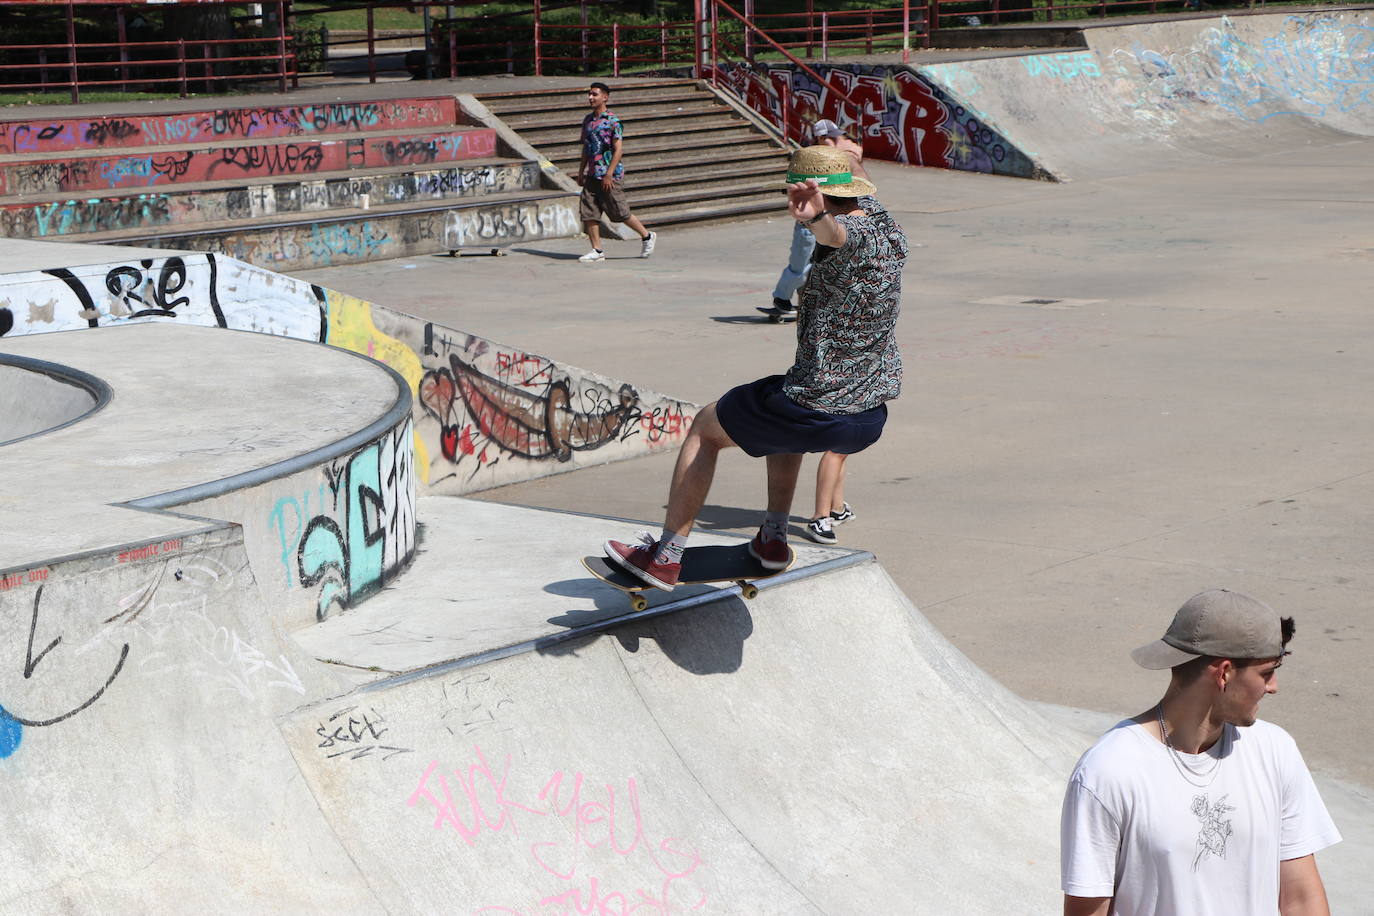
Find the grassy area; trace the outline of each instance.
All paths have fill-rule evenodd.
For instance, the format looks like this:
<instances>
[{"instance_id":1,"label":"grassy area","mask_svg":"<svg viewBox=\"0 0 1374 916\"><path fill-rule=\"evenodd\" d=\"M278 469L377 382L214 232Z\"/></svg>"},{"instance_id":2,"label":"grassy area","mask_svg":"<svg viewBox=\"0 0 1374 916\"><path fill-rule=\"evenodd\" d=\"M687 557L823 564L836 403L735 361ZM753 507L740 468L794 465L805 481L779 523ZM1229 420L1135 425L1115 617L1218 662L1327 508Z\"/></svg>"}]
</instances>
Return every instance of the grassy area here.
<instances>
[{"instance_id":1,"label":"grassy area","mask_svg":"<svg viewBox=\"0 0 1374 916\"><path fill-rule=\"evenodd\" d=\"M72 101L68 91L35 91L33 92L0 92L0 107L11 107L33 105L55 105L68 104ZM82 90L80 100L84 103L129 102L180 98L179 93L119 92Z\"/></svg>"},{"instance_id":2,"label":"grassy area","mask_svg":"<svg viewBox=\"0 0 1374 916\"><path fill-rule=\"evenodd\" d=\"M322 3L298 3L293 5L296 22L299 27L314 28L324 25L331 31L340 30L365 30L367 26L366 10L361 8L320 12L331 5ZM383 7L374 9L374 30L389 30L422 31L424 24L423 14L417 8L413 11L404 7ZM431 16L438 18L444 15L442 8L431 8Z\"/></svg>"}]
</instances>

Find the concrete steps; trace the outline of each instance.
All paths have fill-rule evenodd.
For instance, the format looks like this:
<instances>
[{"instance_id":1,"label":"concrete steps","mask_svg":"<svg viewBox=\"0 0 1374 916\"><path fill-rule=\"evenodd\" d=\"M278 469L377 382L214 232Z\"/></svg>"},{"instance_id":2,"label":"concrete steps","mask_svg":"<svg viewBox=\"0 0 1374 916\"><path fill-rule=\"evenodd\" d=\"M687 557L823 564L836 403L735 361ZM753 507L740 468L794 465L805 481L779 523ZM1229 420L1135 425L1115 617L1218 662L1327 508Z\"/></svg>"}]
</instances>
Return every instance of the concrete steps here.
<instances>
[{"instance_id":1,"label":"concrete steps","mask_svg":"<svg viewBox=\"0 0 1374 916\"><path fill-rule=\"evenodd\" d=\"M83 236L82 241L220 253L274 270L327 267L473 248L494 248L541 239L571 237L580 231L575 196L556 190L495 192L456 207L450 202L414 201L374 206L364 211L354 207L331 208L302 214L277 214L270 218L229 219L192 231L138 229L98 232Z\"/></svg>"},{"instance_id":2,"label":"concrete steps","mask_svg":"<svg viewBox=\"0 0 1374 916\"><path fill-rule=\"evenodd\" d=\"M237 219L306 214L330 209L351 208L366 210L380 204L412 201L469 200L493 193L540 189L540 171L536 162L494 158L423 170L399 166L356 174L344 171L256 184L201 182L175 185L164 191L111 193L95 199L64 194L34 195L19 203L0 204L0 235L11 238L53 238L122 230L146 230L150 237L159 229L171 226L201 225Z\"/></svg>"},{"instance_id":3,"label":"concrete steps","mask_svg":"<svg viewBox=\"0 0 1374 916\"><path fill-rule=\"evenodd\" d=\"M257 105L146 116L136 114L0 121L0 231L9 238L46 238L215 251L278 270L299 269L579 234L574 197L565 190L544 190L545 178L536 159L500 155L497 128L465 124L455 96L422 96L369 102Z\"/></svg>"},{"instance_id":4,"label":"concrete steps","mask_svg":"<svg viewBox=\"0 0 1374 916\"><path fill-rule=\"evenodd\" d=\"M621 81L612 88L611 109L625 124L626 189L634 213L650 226L737 217L777 211L783 204L781 185L787 154L780 144L701 84L691 80ZM560 90L482 94L478 99L565 174L576 175L581 159L580 123L588 110L585 87Z\"/></svg>"}]
</instances>

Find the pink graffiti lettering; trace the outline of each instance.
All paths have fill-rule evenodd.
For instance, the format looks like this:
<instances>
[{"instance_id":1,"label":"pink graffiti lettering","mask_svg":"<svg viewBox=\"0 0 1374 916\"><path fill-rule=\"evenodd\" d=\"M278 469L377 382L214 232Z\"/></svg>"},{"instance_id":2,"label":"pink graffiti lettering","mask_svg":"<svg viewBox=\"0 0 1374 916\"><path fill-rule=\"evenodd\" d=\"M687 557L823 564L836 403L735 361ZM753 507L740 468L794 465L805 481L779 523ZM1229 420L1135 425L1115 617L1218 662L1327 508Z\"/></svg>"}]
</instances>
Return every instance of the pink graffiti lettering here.
<instances>
[{"instance_id":1,"label":"pink graffiti lettering","mask_svg":"<svg viewBox=\"0 0 1374 916\"><path fill-rule=\"evenodd\" d=\"M510 764L509 754L505 760L499 781L489 766L480 748L474 748L479 764L468 766L466 778L461 771L454 771L467 804L467 812L472 820L470 825L460 816L446 777L441 774L436 777L442 799L429 789L430 780L439 764L432 761L421 777L419 784L406 803L413 808L422 798L434 805L437 810L434 829L442 829L446 823L456 829L470 847L475 845L477 838L484 832L500 833L509 827L516 835L520 834L513 813L517 811L538 817L544 817L546 813L526 807L505 798L505 787ZM492 796L484 803L478 793L486 788ZM494 819L490 809L497 811Z\"/></svg>"},{"instance_id":2,"label":"pink graffiti lettering","mask_svg":"<svg viewBox=\"0 0 1374 916\"><path fill-rule=\"evenodd\" d=\"M705 894L685 883L704 865L701 855L674 836L654 840L646 826L637 779L630 777L622 790L609 783L592 789L581 772L557 771L545 781L536 801L525 805L507 796L511 760L508 754L497 773L479 746L474 748L475 763L453 772L458 784L456 795L438 762L430 762L406 803L411 807L426 801L435 808L434 829L454 828L471 848L485 835L505 834L523 838L542 822L559 825L548 840L530 835L527 848L532 863L563 886L525 906L487 905L474 910L478 913L503 913L518 916L541 916L555 912L605 916L667 916L699 909L707 902ZM601 853L603 862L638 862L652 876L646 885L626 889L609 887L587 861L587 853Z\"/></svg>"}]
</instances>

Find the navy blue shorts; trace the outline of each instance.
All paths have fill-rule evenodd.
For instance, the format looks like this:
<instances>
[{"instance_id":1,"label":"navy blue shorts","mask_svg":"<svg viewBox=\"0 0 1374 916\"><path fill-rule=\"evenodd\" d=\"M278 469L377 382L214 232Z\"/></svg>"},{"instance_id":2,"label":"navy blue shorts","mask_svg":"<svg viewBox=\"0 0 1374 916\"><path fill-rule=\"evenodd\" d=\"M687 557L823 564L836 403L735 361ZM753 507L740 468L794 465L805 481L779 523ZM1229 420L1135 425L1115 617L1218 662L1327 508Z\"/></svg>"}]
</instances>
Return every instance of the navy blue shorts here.
<instances>
[{"instance_id":1,"label":"navy blue shorts","mask_svg":"<svg viewBox=\"0 0 1374 916\"><path fill-rule=\"evenodd\" d=\"M717 417L723 429L744 452L754 458L774 454L787 454L831 451L843 454L857 453L876 442L881 435L888 414L885 404L857 414L831 414L798 405L782 392L784 375L774 375L731 389L716 404Z\"/></svg>"}]
</instances>

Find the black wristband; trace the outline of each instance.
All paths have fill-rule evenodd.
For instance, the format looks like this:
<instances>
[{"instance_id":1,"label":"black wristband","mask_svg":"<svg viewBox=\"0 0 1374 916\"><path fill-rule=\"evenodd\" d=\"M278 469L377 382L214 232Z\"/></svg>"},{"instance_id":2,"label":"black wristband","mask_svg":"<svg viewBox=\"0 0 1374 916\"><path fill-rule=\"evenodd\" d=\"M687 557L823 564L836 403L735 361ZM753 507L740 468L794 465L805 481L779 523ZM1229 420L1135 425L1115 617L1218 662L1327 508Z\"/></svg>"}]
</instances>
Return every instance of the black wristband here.
<instances>
[{"instance_id":1,"label":"black wristband","mask_svg":"<svg viewBox=\"0 0 1374 916\"><path fill-rule=\"evenodd\" d=\"M805 225L813 225L818 222L829 214L829 210L821 210L823 211L807 221L805 221Z\"/></svg>"}]
</instances>

